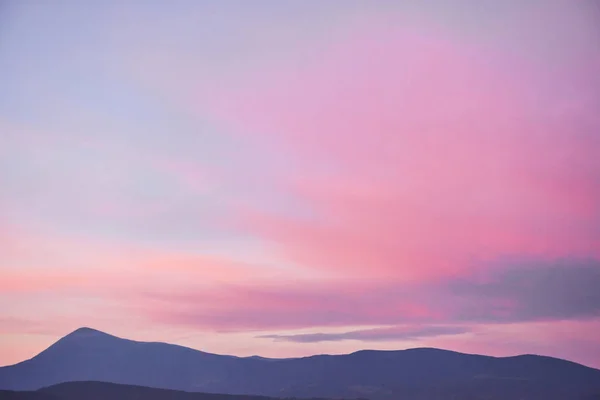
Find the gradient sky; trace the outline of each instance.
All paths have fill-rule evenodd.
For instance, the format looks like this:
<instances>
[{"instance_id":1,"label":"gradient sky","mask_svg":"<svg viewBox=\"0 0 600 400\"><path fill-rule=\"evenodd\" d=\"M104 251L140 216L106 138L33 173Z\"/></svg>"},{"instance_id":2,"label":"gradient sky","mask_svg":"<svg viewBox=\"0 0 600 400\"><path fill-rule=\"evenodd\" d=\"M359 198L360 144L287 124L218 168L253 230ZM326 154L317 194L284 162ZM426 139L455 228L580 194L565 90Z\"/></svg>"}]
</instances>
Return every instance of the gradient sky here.
<instances>
[{"instance_id":1,"label":"gradient sky","mask_svg":"<svg viewBox=\"0 0 600 400\"><path fill-rule=\"evenodd\" d=\"M280 357L427 346L494 355L546 354L600 367L600 7L595 0L235 1L154 1L6 0L0 3L0 366L27 359L72 330L84 325L133 339L171 342L215 353Z\"/></svg>"}]
</instances>

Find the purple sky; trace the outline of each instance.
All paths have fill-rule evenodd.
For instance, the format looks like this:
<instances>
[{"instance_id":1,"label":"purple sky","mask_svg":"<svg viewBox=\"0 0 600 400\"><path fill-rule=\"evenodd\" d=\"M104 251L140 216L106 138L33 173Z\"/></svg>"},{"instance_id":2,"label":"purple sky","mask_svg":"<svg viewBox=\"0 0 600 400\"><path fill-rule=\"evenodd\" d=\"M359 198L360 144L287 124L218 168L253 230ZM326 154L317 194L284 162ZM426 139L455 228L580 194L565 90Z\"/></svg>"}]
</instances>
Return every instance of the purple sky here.
<instances>
[{"instance_id":1,"label":"purple sky","mask_svg":"<svg viewBox=\"0 0 600 400\"><path fill-rule=\"evenodd\" d=\"M592 0L326 1L185 1L163 2L61 0L54 2L7 0L0 7L0 365L27 359L76 327L88 326L131 339L165 341L219 353L278 357L427 346L494 355L541 353L600 367L600 107L600 7Z\"/></svg>"}]
</instances>

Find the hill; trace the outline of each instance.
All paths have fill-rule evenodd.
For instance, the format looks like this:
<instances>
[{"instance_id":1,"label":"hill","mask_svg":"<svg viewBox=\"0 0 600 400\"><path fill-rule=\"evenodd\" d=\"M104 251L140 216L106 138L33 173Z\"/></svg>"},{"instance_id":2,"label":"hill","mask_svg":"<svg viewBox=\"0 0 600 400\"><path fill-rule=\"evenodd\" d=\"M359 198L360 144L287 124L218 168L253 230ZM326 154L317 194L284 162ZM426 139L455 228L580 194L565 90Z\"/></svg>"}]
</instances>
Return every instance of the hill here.
<instances>
[{"instance_id":1,"label":"hill","mask_svg":"<svg viewBox=\"0 0 600 400\"><path fill-rule=\"evenodd\" d=\"M0 399L5 400L101 400L107 399L118 400L239 400L281 400L263 396L217 394L190 392L151 388L138 386L89 381L91 382L71 382L55 385L35 391L0 391ZM311 399L315 400L325 400L323 399Z\"/></svg>"},{"instance_id":2,"label":"hill","mask_svg":"<svg viewBox=\"0 0 600 400\"><path fill-rule=\"evenodd\" d=\"M570 400L587 394L600 392L600 370L556 358L528 355L500 358L426 348L395 351L361 351L346 355L323 355L301 358L275 360L256 357L244 358L211 354L175 345L130 341L88 328L82 328L66 336L33 358L15 365L0 368L0 389L21 390L34 390L64 382L81 381L98 381L195 392L257 395L279 397L369 398L374 400L401 399L418 400L453 399L497 399L514 398L554 400Z\"/></svg>"},{"instance_id":3,"label":"hill","mask_svg":"<svg viewBox=\"0 0 600 400\"><path fill-rule=\"evenodd\" d=\"M217 394L179 391L164 389L159 389L139 386L116 384L101 382L68 382L41 389L35 392L37 394L52 396L59 400L103 400L107 399L122 400L137 400L141 399L148 400L280 400L269 397L248 395L239 395ZM323 399L311 399L314 400L325 400Z\"/></svg>"}]
</instances>

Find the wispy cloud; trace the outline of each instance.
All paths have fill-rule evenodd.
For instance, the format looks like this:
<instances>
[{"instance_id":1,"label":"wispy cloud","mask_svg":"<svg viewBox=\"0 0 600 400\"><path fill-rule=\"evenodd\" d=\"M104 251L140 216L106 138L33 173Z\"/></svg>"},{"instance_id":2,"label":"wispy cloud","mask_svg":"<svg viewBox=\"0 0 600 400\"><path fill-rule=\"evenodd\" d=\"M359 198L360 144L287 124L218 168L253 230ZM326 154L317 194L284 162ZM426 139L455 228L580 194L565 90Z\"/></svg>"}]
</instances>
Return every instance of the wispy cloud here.
<instances>
[{"instance_id":1,"label":"wispy cloud","mask_svg":"<svg viewBox=\"0 0 600 400\"><path fill-rule=\"evenodd\" d=\"M276 341L285 341L302 343L313 342L323 342L332 341L353 340L373 342L384 341L398 341L419 339L425 337L432 337L461 334L470 331L466 328L457 326L437 326L436 325L421 327L416 326L402 327L393 327L366 329L339 333L313 333L284 335L280 334L264 335L257 336L258 338L267 339L273 339Z\"/></svg>"},{"instance_id":2,"label":"wispy cloud","mask_svg":"<svg viewBox=\"0 0 600 400\"><path fill-rule=\"evenodd\" d=\"M153 320L161 323L178 324L220 330L261 330L306 328L311 326L392 325L413 324L419 328L424 325L434 328L440 324L464 325L469 324L502 324L522 322L588 319L600 317L600 299L596 289L600 282L600 264L597 260L563 259L554 261L538 260L512 260L501 266L482 268L480 273L430 282L399 284L379 282L334 282L330 283L274 281L267 285L256 284L223 286L210 290L169 293L145 292L140 310ZM148 301L152 301L149 307L142 306Z\"/></svg>"}]
</instances>

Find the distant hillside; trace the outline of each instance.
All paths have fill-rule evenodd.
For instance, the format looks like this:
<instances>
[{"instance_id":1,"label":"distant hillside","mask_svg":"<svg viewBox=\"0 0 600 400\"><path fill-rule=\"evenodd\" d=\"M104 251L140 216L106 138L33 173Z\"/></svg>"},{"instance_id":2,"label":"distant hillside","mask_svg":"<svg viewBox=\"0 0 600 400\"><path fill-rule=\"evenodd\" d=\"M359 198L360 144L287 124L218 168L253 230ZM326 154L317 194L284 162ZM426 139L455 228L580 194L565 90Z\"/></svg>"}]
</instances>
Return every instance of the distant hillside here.
<instances>
[{"instance_id":1,"label":"distant hillside","mask_svg":"<svg viewBox=\"0 0 600 400\"><path fill-rule=\"evenodd\" d=\"M130 385L125 385L102 382L68 382L33 391L0 391L0 400L7 400L123 400L281 400L263 396L216 394L178 391ZM324 399L311 399L315 400L326 400Z\"/></svg>"},{"instance_id":2,"label":"distant hillside","mask_svg":"<svg viewBox=\"0 0 600 400\"><path fill-rule=\"evenodd\" d=\"M98 381L195 392L259 395L277 397L366 398L374 400L387 400L396 399L417 400L480 399L573 400L589 394L600 393L600 371L567 361L548 357L527 355L503 358L464 354L436 349L415 349L399 351L360 351L352 354L331 356L325 355L291 359L263 359L259 357L241 358L211 354L169 344L137 342L119 338L88 328L82 328L64 337L34 358L15 365L0 368L0 389L23 390L34 390L64 382L83 381Z\"/></svg>"},{"instance_id":3,"label":"distant hillside","mask_svg":"<svg viewBox=\"0 0 600 400\"><path fill-rule=\"evenodd\" d=\"M115 400L223 400L279 400L269 397L262 396L218 394L178 391L152 388L130 385L126 385L98 382L68 382L41 389L33 393L53 396L58 400L104 400L108 399ZM312 399L315 400L325 400L323 399Z\"/></svg>"},{"instance_id":4,"label":"distant hillside","mask_svg":"<svg viewBox=\"0 0 600 400\"><path fill-rule=\"evenodd\" d=\"M0 400L63 400L55 396L48 394L35 391L18 391L0 390Z\"/></svg>"}]
</instances>

